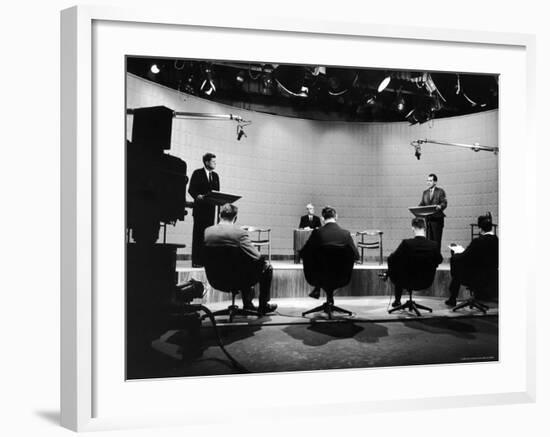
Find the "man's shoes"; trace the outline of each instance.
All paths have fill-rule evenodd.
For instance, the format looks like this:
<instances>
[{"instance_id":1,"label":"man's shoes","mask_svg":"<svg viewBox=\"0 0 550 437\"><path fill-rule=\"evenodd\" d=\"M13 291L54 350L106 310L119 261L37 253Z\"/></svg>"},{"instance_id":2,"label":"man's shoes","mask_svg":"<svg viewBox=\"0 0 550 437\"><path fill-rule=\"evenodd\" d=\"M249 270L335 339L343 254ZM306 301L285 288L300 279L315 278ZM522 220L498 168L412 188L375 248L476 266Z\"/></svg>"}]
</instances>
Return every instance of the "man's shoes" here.
<instances>
[{"instance_id":1,"label":"man's shoes","mask_svg":"<svg viewBox=\"0 0 550 437\"><path fill-rule=\"evenodd\" d=\"M394 308L399 306L401 305L401 301L399 300L394 300L394 302L392 302L391 306Z\"/></svg>"},{"instance_id":2,"label":"man's shoes","mask_svg":"<svg viewBox=\"0 0 550 437\"><path fill-rule=\"evenodd\" d=\"M263 306L258 307L258 311L261 315L265 315L274 312L277 308L277 304L272 304L268 303Z\"/></svg>"},{"instance_id":3,"label":"man's shoes","mask_svg":"<svg viewBox=\"0 0 550 437\"><path fill-rule=\"evenodd\" d=\"M309 294L309 297L317 299L321 298L320 297L320 289L319 287L315 287Z\"/></svg>"},{"instance_id":4,"label":"man's shoes","mask_svg":"<svg viewBox=\"0 0 550 437\"><path fill-rule=\"evenodd\" d=\"M445 303L448 306L455 307L457 304L457 302L455 298L450 298L446 300Z\"/></svg>"}]
</instances>

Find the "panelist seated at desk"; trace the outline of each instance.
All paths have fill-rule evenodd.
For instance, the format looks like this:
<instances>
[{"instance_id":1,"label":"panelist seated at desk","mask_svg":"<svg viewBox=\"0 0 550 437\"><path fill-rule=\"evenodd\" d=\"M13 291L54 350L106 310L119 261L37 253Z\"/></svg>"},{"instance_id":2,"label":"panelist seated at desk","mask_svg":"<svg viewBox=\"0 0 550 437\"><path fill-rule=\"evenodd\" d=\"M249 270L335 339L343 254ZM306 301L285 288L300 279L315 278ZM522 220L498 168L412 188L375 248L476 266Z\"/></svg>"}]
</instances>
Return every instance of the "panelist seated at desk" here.
<instances>
[{"instance_id":1,"label":"panelist seated at desk","mask_svg":"<svg viewBox=\"0 0 550 437\"><path fill-rule=\"evenodd\" d=\"M304 261L304 274L307 274L306 280L315 287L309 296L318 300L320 296L320 284L318 284L317 277L323 272L316 272L315 269L306 269L306 266L310 265L316 251L323 246L349 247L352 251L354 260L359 260L359 253L354 241L349 231L340 227L336 222L337 218L337 214L334 208L327 206L322 209L322 216L324 220L324 225L312 232L304 247L300 251L300 256Z\"/></svg>"},{"instance_id":2,"label":"panelist seated at desk","mask_svg":"<svg viewBox=\"0 0 550 437\"><path fill-rule=\"evenodd\" d=\"M206 228L205 232L204 243L207 249L211 247L237 247L241 249L242 253L252 259L256 265L256 271L254 275L259 277L259 285L260 289L259 298L259 306L257 309L252 303L254 288L241 290L244 309L257 310L262 315L270 313L276 310L277 304L269 304L270 296L270 291L273 273L273 268L260 253L257 248L253 245L247 232L236 225L238 207L232 204L225 204L220 209L220 223Z\"/></svg>"},{"instance_id":3,"label":"panelist seated at desk","mask_svg":"<svg viewBox=\"0 0 550 437\"><path fill-rule=\"evenodd\" d=\"M411 222L414 238L404 239L393 253L388 257L388 275L395 287L395 299L392 305L393 308L400 306L402 293L404 288L424 289L430 286L433 280L437 266L443 261L437 242L427 239L426 234L425 223L422 218L416 217Z\"/></svg>"},{"instance_id":4,"label":"panelist seated at desk","mask_svg":"<svg viewBox=\"0 0 550 437\"><path fill-rule=\"evenodd\" d=\"M320 218L314 214L314 206L310 203L306 205L307 214L300 218L299 229L316 229L321 227L321 222Z\"/></svg>"}]
</instances>

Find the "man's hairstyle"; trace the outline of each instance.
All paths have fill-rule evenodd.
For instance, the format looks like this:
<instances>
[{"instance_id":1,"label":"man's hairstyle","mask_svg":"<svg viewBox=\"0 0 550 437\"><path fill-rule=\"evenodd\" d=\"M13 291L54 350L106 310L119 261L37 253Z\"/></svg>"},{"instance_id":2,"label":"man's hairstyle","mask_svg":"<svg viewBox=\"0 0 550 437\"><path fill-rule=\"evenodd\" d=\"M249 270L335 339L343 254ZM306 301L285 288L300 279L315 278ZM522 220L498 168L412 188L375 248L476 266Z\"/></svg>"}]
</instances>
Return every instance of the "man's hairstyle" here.
<instances>
[{"instance_id":1,"label":"man's hairstyle","mask_svg":"<svg viewBox=\"0 0 550 437\"><path fill-rule=\"evenodd\" d=\"M433 173L430 173L428 176L428 177L432 177L433 179L433 181L437 182L438 180L437 175Z\"/></svg>"},{"instance_id":2,"label":"man's hairstyle","mask_svg":"<svg viewBox=\"0 0 550 437\"><path fill-rule=\"evenodd\" d=\"M424 219L417 217L415 217L411 220L411 224L413 228L420 229L425 229L425 223Z\"/></svg>"},{"instance_id":3,"label":"man's hairstyle","mask_svg":"<svg viewBox=\"0 0 550 437\"><path fill-rule=\"evenodd\" d=\"M333 218L336 218L336 211L333 207L327 206L325 206L322 211L322 216L325 220Z\"/></svg>"},{"instance_id":4,"label":"man's hairstyle","mask_svg":"<svg viewBox=\"0 0 550 437\"><path fill-rule=\"evenodd\" d=\"M308 203L306 206L306 208L312 207L313 209L314 205L312 203Z\"/></svg>"},{"instance_id":5,"label":"man's hairstyle","mask_svg":"<svg viewBox=\"0 0 550 437\"><path fill-rule=\"evenodd\" d=\"M478 217L477 224L478 222L478 227L484 232L488 232L492 230L493 226L492 220L491 216L487 215L483 215Z\"/></svg>"},{"instance_id":6,"label":"man's hairstyle","mask_svg":"<svg viewBox=\"0 0 550 437\"><path fill-rule=\"evenodd\" d=\"M236 217L238 211L238 207L232 204L228 203L227 203L220 207L220 218L231 221L232 220Z\"/></svg>"},{"instance_id":7,"label":"man's hairstyle","mask_svg":"<svg viewBox=\"0 0 550 437\"><path fill-rule=\"evenodd\" d=\"M216 155L212 153L205 153L202 158L203 164L207 164L205 163L209 161L213 158L216 158Z\"/></svg>"}]
</instances>

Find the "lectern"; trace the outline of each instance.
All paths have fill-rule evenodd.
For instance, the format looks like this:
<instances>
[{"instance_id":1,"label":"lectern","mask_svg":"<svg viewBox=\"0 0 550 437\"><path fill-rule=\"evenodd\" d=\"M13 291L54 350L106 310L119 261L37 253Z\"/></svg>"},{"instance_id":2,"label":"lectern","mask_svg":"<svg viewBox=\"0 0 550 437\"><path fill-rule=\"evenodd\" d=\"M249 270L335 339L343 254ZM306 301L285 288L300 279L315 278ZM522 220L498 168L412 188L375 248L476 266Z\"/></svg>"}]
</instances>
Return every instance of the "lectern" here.
<instances>
[{"instance_id":1,"label":"lectern","mask_svg":"<svg viewBox=\"0 0 550 437\"><path fill-rule=\"evenodd\" d=\"M432 215L434 213L438 210L436 206L437 205L427 205L429 206L424 206L410 207L408 208L411 213L416 217L424 218L424 219L428 216Z\"/></svg>"},{"instance_id":2,"label":"lectern","mask_svg":"<svg viewBox=\"0 0 550 437\"><path fill-rule=\"evenodd\" d=\"M205 202L216 206L216 217L219 222L219 207L227 203L232 203L241 198L242 196L227 193L223 193L218 191L213 190L204 195L203 200Z\"/></svg>"}]
</instances>

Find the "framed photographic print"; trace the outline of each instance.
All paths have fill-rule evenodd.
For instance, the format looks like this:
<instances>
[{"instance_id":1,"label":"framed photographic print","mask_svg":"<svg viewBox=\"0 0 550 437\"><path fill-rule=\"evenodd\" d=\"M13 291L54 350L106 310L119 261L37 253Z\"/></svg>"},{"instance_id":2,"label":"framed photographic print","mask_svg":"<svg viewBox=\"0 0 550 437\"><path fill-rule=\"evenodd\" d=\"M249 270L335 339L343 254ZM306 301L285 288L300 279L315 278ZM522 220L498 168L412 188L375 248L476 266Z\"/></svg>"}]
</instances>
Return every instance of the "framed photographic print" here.
<instances>
[{"instance_id":1,"label":"framed photographic print","mask_svg":"<svg viewBox=\"0 0 550 437\"><path fill-rule=\"evenodd\" d=\"M266 18L252 22L79 6L62 12L62 425L76 430L231 421L248 395L262 386L264 395L251 408L256 420L277 414L305 416L351 410L361 412L409 408L410 402L427 407L528 402L534 398L533 313L529 305L532 267L522 255L534 237L517 240L512 224L529 218L534 176L529 170L535 150L529 123L532 95L533 38L522 35L315 22L285 23ZM230 405L225 397L211 397L218 391L231 394ZM288 396L290 391L308 396Z\"/></svg>"}]
</instances>

